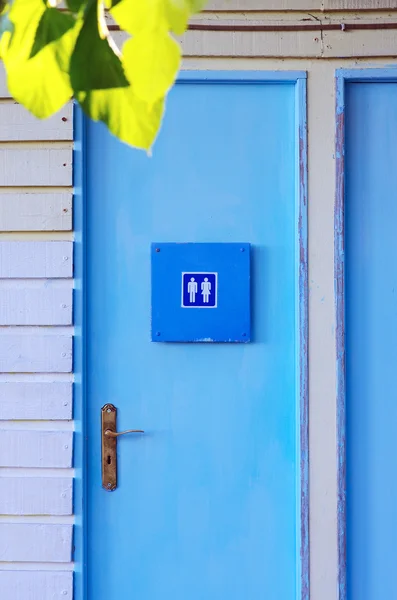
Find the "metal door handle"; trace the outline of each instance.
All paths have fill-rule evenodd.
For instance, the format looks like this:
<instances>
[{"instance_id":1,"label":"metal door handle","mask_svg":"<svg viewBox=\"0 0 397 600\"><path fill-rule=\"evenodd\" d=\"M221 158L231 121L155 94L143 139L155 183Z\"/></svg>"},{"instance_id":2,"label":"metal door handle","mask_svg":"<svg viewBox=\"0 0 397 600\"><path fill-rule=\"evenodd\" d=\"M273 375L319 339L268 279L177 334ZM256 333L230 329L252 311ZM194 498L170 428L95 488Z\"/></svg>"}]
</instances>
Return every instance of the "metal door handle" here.
<instances>
[{"instance_id":1,"label":"metal door handle","mask_svg":"<svg viewBox=\"0 0 397 600\"><path fill-rule=\"evenodd\" d=\"M101 429L102 451L102 487L108 491L112 491L116 489L117 485L117 437L130 433L144 433L144 430L135 430L133 429L120 432L117 432L117 408L112 404L105 404L101 410Z\"/></svg>"},{"instance_id":2,"label":"metal door handle","mask_svg":"<svg viewBox=\"0 0 397 600\"><path fill-rule=\"evenodd\" d=\"M109 429L106 429L104 433L104 435L109 437L116 438L122 435L128 434L131 433L144 433L144 431L142 430L138 430L132 429L121 432L116 432Z\"/></svg>"}]
</instances>

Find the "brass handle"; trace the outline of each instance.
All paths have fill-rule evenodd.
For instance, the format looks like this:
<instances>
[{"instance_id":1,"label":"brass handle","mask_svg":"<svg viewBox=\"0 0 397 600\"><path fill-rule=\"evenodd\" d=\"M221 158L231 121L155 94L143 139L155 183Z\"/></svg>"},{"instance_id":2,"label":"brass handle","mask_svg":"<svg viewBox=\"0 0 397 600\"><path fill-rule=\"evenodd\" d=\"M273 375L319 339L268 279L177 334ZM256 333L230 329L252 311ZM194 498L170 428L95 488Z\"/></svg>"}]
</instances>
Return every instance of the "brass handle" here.
<instances>
[{"instance_id":1,"label":"brass handle","mask_svg":"<svg viewBox=\"0 0 397 600\"><path fill-rule=\"evenodd\" d=\"M144 433L144 431L142 430L138 430L132 429L120 432L115 432L107 428L103 434L109 437L115 438L119 436L131 433Z\"/></svg>"},{"instance_id":2,"label":"brass handle","mask_svg":"<svg viewBox=\"0 0 397 600\"><path fill-rule=\"evenodd\" d=\"M144 433L144 430L137 430L133 429L120 432L117 432L117 408L112 404L107 404L101 408L101 427L102 449L102 487L108 491L112 491L116 489L117 485L117 437L130 433Z\"/></svg>"}]
</instances>

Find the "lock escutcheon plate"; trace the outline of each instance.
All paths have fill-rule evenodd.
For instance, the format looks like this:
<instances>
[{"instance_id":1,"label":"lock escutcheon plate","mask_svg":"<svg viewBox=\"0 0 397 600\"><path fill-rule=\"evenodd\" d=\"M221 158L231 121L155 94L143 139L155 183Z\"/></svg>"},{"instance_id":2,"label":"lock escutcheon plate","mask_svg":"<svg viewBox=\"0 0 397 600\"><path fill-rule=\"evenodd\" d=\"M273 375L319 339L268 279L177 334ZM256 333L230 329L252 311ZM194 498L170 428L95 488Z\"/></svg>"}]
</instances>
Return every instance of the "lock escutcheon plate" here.
<instances>
[{"instance_id":1,"label":"lock escutcheon plate","mask_svg":"<svg viewBox=\"0 0 397 600\"><path fill-rule=\"evenodd\" d=\"M102 451L102 486L107 491L112 491L116 489L117 485L117 438L108 436L105 433L107 429L113 432L117 432L117 408L112 404L105 404L101 410L101 429Z\"/></svg>"}]
</instances>

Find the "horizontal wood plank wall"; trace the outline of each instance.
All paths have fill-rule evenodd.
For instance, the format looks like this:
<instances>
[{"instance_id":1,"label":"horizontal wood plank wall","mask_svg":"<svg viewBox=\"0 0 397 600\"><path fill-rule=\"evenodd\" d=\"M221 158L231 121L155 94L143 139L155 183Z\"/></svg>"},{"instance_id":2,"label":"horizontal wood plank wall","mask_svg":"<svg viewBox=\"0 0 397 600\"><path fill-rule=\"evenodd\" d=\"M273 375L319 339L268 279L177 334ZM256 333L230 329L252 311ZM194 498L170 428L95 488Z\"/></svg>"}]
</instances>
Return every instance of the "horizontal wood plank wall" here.
<instances>
[{"instance_id":1,"label":"horizontal wood plank wall","mask_svg":"<svg viewBox=\"0 0 397 600\"><path fill-rule=\"evenodd\" d=\"M61 112L50 118L42 121L36 119L20 105L9 101L0 103L0 142L21 141L33 141L48 140L52 141L59 140L73 140L73 135L72 108L72 104L66 105Z\"/></svg>"},{"instance_id":2,"label":"horizontal wood plank wall","mask_svg":"<svg viewBox=\"0 0 397 600\"><path fill-rule=\"evenodd\" d=\"M41 335L35 331L23 334L11 333L8 331L0 337L0 373L70 373L72 369L72 339L71 335Z\"/></svg>"},{"instance_id":3,"label":"horizontal wood plank wall","mask_svg":"<svg viewBox=\"0 0 397 600\"><path fill-rule=\"evenodd\" d=\"M7 287L0 284L0 325L71 325L72 321L72 299L73 291L71 287L63 287L51 285L51 280L39 280L39 286L31 286L30 280L18 280L19 286L11 285Z\"/></svg>"},{"instance_id":4,"label":"horizontal wood plank wall","mask_svg":"<svg viewBox=\"0 0 397 600\"><path fill-rule=\"evenodd\" d=\"M72 382L56 381L51 382L23 381L12 381L0 381L0 420L70 420L72 417Z\"/></svg>"},{"instance_id":5,"label":"horizontal wood plank wall","mask_svg":"<svg viewBox=\"0 0 397 600\"><path fill-rule=\"evenodd\" d=\"M384 10L397 9L395 0L210 0L207 11L225 11L229 12L236 11L319 11L327 10L329 11L372 10Z\"/></svg>"},{"instance_id":6,"label":"horizontal wood plank wall","mask_svg":"<svg viewBox=\"0 0 397 600\"><path fill-rule=\"evenodd\" d=\"M67 231L72 229L72 194L69 192L13 192L12 189L0 192L0 222L2 231Z\"/></svg>"},{"instance_id":7,"label":"horizontal wood plank wall","mask_svg":"<svg viewBox=\"0 0 397 600\"><path fill-rule=\"evenodd\" d=\"M9 478L0 478L0 514L5 515L72 515L72 479L63 477L46 478L44 482L42 477L11 477Z\"/></svg>"},{"instance_id":8,"label":"horizontal wood plank wall","mask_svg":"<svg viewBox=\"0 0 397 600\"><path fill-rule=\"evenodd\" d=\"M58 146L54 143L53 147L49 142L44 142L38 146L28 146L19 148L15 145L7 147L3 144L0 147L0 186L66 186L70 185L72 176L72 148L71 144L60 143Z\"/></svg>"},{"instance_id":9,"label":"horizontal wood plank wall","mask_svg":"<svg viewBox=\"0 0 397 600\"><path fill-rule=\"evenodd\" d=\"M12 429L8 430L0 430L0 446L2 450L0 456L0 467L13 467L17 468L24 467L69 468L72 466L72 455L73 433L69 431L51 431L19 430Z\"/></svg>"},{"instance_id":10,"label":"horizontal wood plank wall","mask_svg":"<svg viewBox=\"0 0 397 600\"><path fill-rule=\"evenodd\" d=\"M0 596L2 600L73 600L72 540L73 536L73 475L72 466L73 448L72 347L73 245L70 238L72 226L72 161L73 111L71 103L48 121L38 121L10 98L6 86L3 68L0 63L0 234L7 237L0 240L0 448Z\"/></svg>"},{"instance_id":11,"label":"horizontal wood plank wall","mask_svg":"<svg viewBox=\"0 0 397 600\"><path fill-rule=\"evenodd\" d=\"M0 562L60 562L64 563L71 561L72 547L72 525L52 524L0 523ZM8 596L7 600L11 600L11 596Z\"/></svg>"},{"instance_id":12,"label":"horizontal wood plank wall","mask_svg":"<svg viewBox=\"0 0 397 600\"><path fill-rule=\"evenodd\" d=\"M235 18L227 26L244 28L236 31L191 30L186 33L182 41L183 52L185 57L191 57L264 58L315 58L324 59L356 57L390 57L395 55L397 27L392 29L356 30L323 30L319 29L314 31L305 26L305 29L299 29L299 23L290 24L291 29L286 31L250 31L249 24L246 19L238 22ZM260 23L272 26L264 20ZM394 21L397 23L397 13ZM123 34L118 33L121 39Z\"/></svg>"},{"instance_id":13,"label":"horizontal wood plank wall","mask_svg":"<svg viewBox=\"0 0 397 600\"><path fill-rule=\"evenodd\" d=\"M72 275L72 270L73 246L71 242L51 241L26 242L22 241L0 241L0 278L70 278Z\"/></svg>"},{"instance_id":14,"label":"horizontal wood plank wall","mask_svg":"<svg viewBox=\"0 0 397 600\"><path fill-rule=\"evenodd\" d=\"M72 573L68 572L34 571L4 571L0 573L0 590L13 590L13 600L71 600L73 591L73 578ZM10 600L12 597L4 598L4 600Z\"/></svg>"}]
</instances>

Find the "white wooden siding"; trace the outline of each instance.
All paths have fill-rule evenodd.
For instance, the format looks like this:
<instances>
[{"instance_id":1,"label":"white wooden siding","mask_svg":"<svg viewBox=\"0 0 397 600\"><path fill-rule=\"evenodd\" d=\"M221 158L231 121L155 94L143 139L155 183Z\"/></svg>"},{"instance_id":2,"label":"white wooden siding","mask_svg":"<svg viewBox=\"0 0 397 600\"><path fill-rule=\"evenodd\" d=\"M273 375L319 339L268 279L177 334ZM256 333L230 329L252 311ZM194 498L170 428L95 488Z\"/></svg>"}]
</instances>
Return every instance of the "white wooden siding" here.
<instances>
[{"instance_id":1,"label":"white wooden siding","mask_svg":"<svg viewBox=\"0 0 397 600\"><path fill-rule=\"evenodd\" d=\"M72 368L72 335L32 335L11 334L7 333L6 335L0 335L0 373L16 373L20 372L27 373L42 373L57 372L64 373L71 372Z\"/></svg>"},{"instance_id":2,"label":"white wooden siding","mask_svg":"<svg viewBox=\"0 0 397 600\"><path fill-rule=\"evenodd\" d=\"M357 10L387 10L391 9L396 10L397 6L395 0L323 0L322 4L324 10L350 10L348 11ZM289 0L290 3L292 3L296 0Z\"/></svg>"},{"instance_id":3,"label":"white wooden siding","mask_svg":"<svg viewBox=\"0 0 397 600\"><path fill-rule=\"evenodd\" d=\"M71 600L73 592L73 573L50 571L37 572L31 571L0 571L0 582L1 596L2 600Z\"/></svg>"},{"instance_id":4,"label":"white wooden siding","mask_svg":"<svg viewBox=\"0 0 397 600\"><path fill-rule=\"evenodd\" d=\"M5 429L0 431L0 467L32 467L55 468L67 468L72 466L72 454L73 432L67 431L45 431Z\"/></svg>"},{"instance_id":5,"label":"white wooden siding","mask_svg":"<svg viewBox=\"0 0 397 600\"><path fill-rule=\"evenodd\" d=\"M230 12L237 11L282 11L286 10L293 11L302 11L347 10L351 11L356 10L382 10L397 9L395 0L211 0L206 10L213 11L226 11Z\"/></svg>"},{"instance_id":6,"label":"white wooden siding","mask_svg":"<svg viewBox=\"0 0 397 600\"><path fill-rule=\"evenodd\" d=\"M0 523L0 562L68 562L71 560L72 532L72 525L50 524L30 524L8 523Z\"/></svg>"},{"instance_id":7,"label":"white wooden siding","mask_svg":"<svg viewBox=\"0 0 397 600\"><path fill-rule=\"evenodd\" d=\"M66 105L59 113L48 119L41 121L36 119L20 105L12 101L7 101L0 104L0 142L40 140L71 140L73 136L73 127L72 104Z\"/></svg>"},{"instance_id":8,"label":"white wooden siding","mask_svg":"<svg viewBox=\"0 0 397 600\"><path fill-rule=\"evenodd\" d=\"M353 57L359 55L364 57L383 56L394 56L396 52L397 29L389 30L355 31L352 36L350 31L345 36L343 31L323 31L323 52L322 54L324 58ZM397 13L395 20L397 22Z\"/></svg>"},{"instance_id":9,"label":"white wooden siding","mask_svg":"<svg viewBox=\"0 0 397 600\"><path fill-rule=\"evenodd\" d=\"M70 186L72 175L72 145L59 146L55 144L51 145L42 143L44 144L40 146L23 146L19 148L9 144L7 148L3 143L0 148L0 186Z\"/></svg>"},{"instance_id":10,"label":"white wooden siding","mask_svg":"<svg viewBox=\"0 0 397 600\"><path fill-rule=\"evenodd\" d=\"M38 121L10 99L6 88L3 65L0 64L0 102L0 232L19 232L0 242L0 350L0 421L0 576L0 598L4 600L73 600L72 533L74 526L61 520L71 519L73 503L73 431L69 421L73 413L71 380L65 380L72 367L72 339L73 247L67 236L72 227L72 153L73 121L71 103L48 121ZM51 241L46 232L65 232L64 239L57 233L57 241ZM30 241L24 240L22 232L30 232Z\"/></svg>"},{"instance_id":11,"label":"white wooden siding","mask_svg":"<svg viewBox=\"0 0 397 600\"><path fill-rule=\"evenodd\" d=\"M62 231L71 230L72 226L72 194L69 192L63 192L35 193L29 192L21 193L0 193L0 231ZM0 107L0 116L2 109L1 104Z\"/></svg>"},{"instance_id":12,"label":"white wooden siding","mask_svg":"<svg viewBox=\"0 0 397 600\"><path fill-rule=\"evenodd\" d=\"M359 55L363 57L389 57L395 55L396 45L396 29L372 30L322 30L312 31L308 29L304 30L278 31L250 31L248 26L245 31L188 31L181 41L185 57L218 57L239 58L243 57L260 58L317 58L321 59L353 57ZM247 25L246 21L234 21L235 26Z\"/></svg>"},{"instance_id":13,"label":"white wooden siding","mask_svg":"<svg viewBox=\"0 0 397 600\"><path fill-rule=\"evenodd\" d=\"M0 278L70 278L72 275L73 246L71 242L52 241L48 242L41 241L35 242L26 242L20 241L16 242L2 241L0 244Z\"/></svg>"},{"instance_id":14,"label":"white wooden siding","mask_svg":"<svg viewBox=\"0 0 397 600\"><path fill-rule=\"evenodd\" d=\"M322 10L324 4L323 0L211 0L205 10L212 11L242 12L249 11L267 11L272 10L276 11L289 10L300 10L304 11L311 10Z\"/></svg>"},{"instance_id":15,"label":"white wooden siding","mask_svg":"<svg viewBox=\"0 0 397 600\"><path fill-rule=\"evenodd\" d=\"M4 477L0 479L0 514L5 515L72 515L72 498L73 480L69 478L17 477Z\"/></svg>"},{"instance_id":16,"label":"white wooden siding","mask_svg":"<svg viewBox=\"0 0 397 600\"><path fill-rule=\"evenodd\" d=\"M309 56L320 57L322 52L320 33L303 31L281 32L252 32L248 31L188 31L181 42L185 56L257 57L266 56L270 57L291 56L304 57Z\"/></svg>"},{"instance_id":17,"label":"white wooden siding","mask_svg":"<svg viewBox=\"0 0 397 600\"><path fill-rule=\"evenodd\" d=\"M41 382L10 381L6 382L0 382L0 420L67 420L72 418L72 382Z\"/></svg>"},{"instance_id":18,"label":"white wooden siding","mask_svg":"<svg viewBox=\"0 0 397 600\"><path fill-rule=\"evenodd\" d=\"M6 98L10 97L10 95L7 86L6 75L4 65L1 60L0 63L0 98Z\"/></svg>"},{"instance_id":19,"label":"white wooden siding","mask_svg":"<svg viewBox=\"0 0 397 600\"><path fill-rule=\"evenodd\" d=\"M72 301L73 289L64 287L52 287L47 280L40 280L40 288L30 286L22 281L22 286L18 288L2 286L0 280L0 325L70 325L72 321Z\"/></svg>"}]
</instances>

